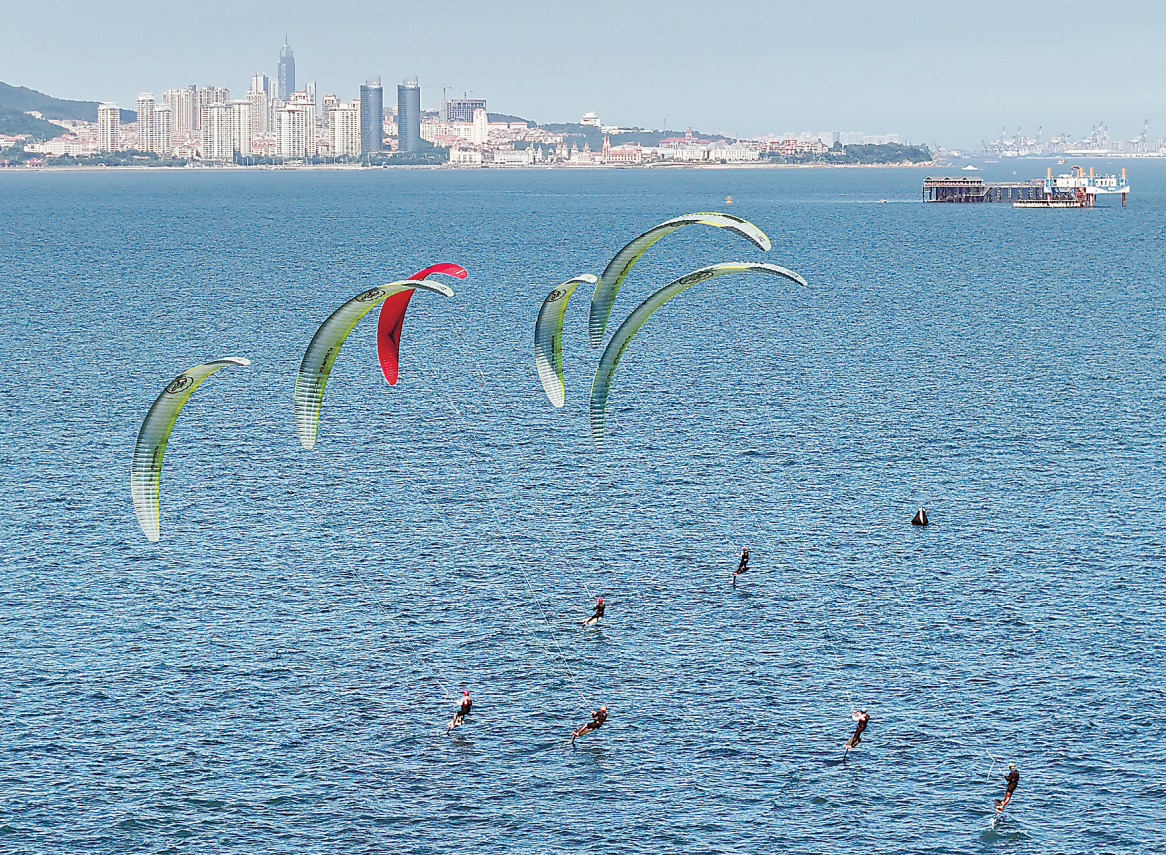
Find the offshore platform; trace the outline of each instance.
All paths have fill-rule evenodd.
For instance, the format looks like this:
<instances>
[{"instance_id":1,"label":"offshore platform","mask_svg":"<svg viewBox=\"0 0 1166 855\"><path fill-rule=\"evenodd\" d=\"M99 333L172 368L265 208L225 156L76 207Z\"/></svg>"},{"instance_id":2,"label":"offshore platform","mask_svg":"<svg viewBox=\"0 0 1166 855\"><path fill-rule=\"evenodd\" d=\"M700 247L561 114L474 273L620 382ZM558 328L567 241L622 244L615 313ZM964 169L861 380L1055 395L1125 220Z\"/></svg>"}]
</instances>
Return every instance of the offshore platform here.
<instances>
[{"instance_id":1,"label":"offshore platform","mask_svg":"<svg viewBox=\"0 0 1166 855\"><path fill-rule=\"evenodd\" d=\"M1089 168L1087 176L1082 167L1074 166L1071 172L1053 176L1051 166L1047 171L1046 179L1034 179L1028 182L986 182L981 178L961 177L925 178L923 188L923 200L927 202L970 203L1011 203L1016 208L1092 208L1098 195L1120 194L1123 207L1130 189L1126 177L1126 170L1122 168L1120 178L1115 175L1095 176L1093 168Z\"/></svg>"}]
</instances>

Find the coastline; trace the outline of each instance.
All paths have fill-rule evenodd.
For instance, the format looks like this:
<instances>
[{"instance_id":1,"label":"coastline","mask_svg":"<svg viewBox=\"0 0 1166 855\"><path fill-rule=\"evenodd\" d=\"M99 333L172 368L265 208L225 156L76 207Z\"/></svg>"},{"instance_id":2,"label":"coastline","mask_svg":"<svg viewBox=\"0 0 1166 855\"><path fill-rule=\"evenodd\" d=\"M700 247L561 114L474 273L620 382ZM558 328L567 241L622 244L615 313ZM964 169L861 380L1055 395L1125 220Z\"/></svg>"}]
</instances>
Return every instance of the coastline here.
<instances>
[{"instance_id":1,"label":"coastline","mask_svg":"<svg viewBox=\"0 0 1166 855\"><path fill-rule=\"evenodd\" d=\"M49 164L34 166L20 165L0 168L0 174L36 172L161 172L166 173L187 172L316 171L440 170L451 171L499 171L503 172L559 170L572 171L657 170L760 170L783 169L834 169L929 168L941 166L935 161L913 163L907 162L864 164L809 163L804 164L734 163L700 164L694 163L629 165L625 164L550 165L464 166L453 166L447 163L441 164L383 165L372 167L354 164L262 165L210 165L193 167L187 166L80 165L74 164L57 166Z\"/></svg>"}]
</instances>

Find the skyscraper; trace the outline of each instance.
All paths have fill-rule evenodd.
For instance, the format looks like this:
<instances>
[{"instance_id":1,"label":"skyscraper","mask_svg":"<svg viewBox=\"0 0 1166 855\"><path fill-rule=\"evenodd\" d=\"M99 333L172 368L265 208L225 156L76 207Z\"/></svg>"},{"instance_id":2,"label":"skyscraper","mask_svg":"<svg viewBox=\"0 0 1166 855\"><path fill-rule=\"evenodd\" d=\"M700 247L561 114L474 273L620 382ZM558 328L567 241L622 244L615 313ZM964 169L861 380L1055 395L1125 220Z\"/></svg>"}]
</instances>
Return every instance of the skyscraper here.
<instances>
[{"instance_id":1,"label":"skyscraper","mask_svg":"<svg viewBox=\"0 0 1166 855\"><path fill-rule=\"evenodd\" d=\"M281 48L278 75L278 97L285 102L289 101L291 94L296 91L295 86L295 63L293 53L285 38L285 45Z\"/></svg>"},{"instance_id":2,"label":"skyscraper","mask_svg":"<svg viewBox=\"0 0 1166 855\"><path fill-rule=\"evenodd\" d=\"M120 151L120 110L116 104L107 102L99 105L98 114L97 146L100 151Z\"/></svg>"},{"instance_id":3,"label":"skyscraper","mask_svg":"<svg viewBox=\"0 0 1166 855\"><path fill-rule=\"evenodd\" d=\"M366 83L360 87L360 109L361 155L383 151L382 125L383 121L383 90L380 77L367 78Z\"/></svg>"},{"instance_id":4,"label":"skyscraper","mask_svg":"<svg viewBox=\"0 0 1166 855\"><path fill-rule=\"evenodd\" d=\"M419 81L415 78L406 78L398 88L398 110L397 114L398 134L398 150L403 151L415 152L420 150L420 126L421 114Z\"/></svg>"},{"instance_id":5,"label":"skyscraper","mask_svg":"<svg viewBox=\"0 0 1166 855\"><path fill-rule=\"evenodd\" d=\"M137 105L137 143L136 147L138 151L152 151L152 129L155 104L152 93L142 93L138 96Z\"/></svg>"}]
</instances>

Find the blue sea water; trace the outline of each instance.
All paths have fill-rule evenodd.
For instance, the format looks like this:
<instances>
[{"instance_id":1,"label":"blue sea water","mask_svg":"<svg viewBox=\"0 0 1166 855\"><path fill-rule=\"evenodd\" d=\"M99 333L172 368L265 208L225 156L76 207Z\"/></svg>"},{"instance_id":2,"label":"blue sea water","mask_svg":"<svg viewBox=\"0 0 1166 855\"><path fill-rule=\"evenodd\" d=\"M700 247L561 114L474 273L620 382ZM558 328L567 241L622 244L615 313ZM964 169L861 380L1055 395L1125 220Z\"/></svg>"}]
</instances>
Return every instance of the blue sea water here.
<instances>
[{"instance_id":1,"label":"blue sea water","mask_svg":"<svg viewBox=\"0 0 1166 855\"><path fill-rule=\"evenodd\" d=\"M0 574L0 852L178 852L1145 852L1166 850L1166 750L1162 749L1166 407L1166 165L1130 161L1130 204L1073 212L920 203L921 170L485 171L0 173L0 321L8 357L0 381ZM809 287L761 277L726 277L692 288L653 315L622 360L608 407L607 452L597 455L588 439L587 396L598 352L586 346L587 289L578 290L565 315L566 407L554 410L537 385L531 327L542 299L559 281L601 268L626 239L675 214L727 208L773 238L770 254L722 231L695 226L663 239L637 265L614 304L613 325L658 285L709 262L764 259L799 271ZM452 299L416 294L405 323L399 386L388 388L377 368L371 316L351 334L328 383L316 449L304 452L295 439L291 396L299 360L316 327L347 297L441 260L469 268ZM161 388L187 366L232 354L254 362L213 376L193 395L169 441L162 484L162 541L151 545L136 526L127 481L140 420ZM1023 777L1005 818L992 822L1009 760ZM569 734L602 702L611 719L572 750ZM861 748L839 763L859 706L873 716ZM474 712L451 736L444 730L463 687L474 693ZM986 177L1036 177L1045 164L989 165ZM597 595L609 606L601 629L579 628ZM751 546L751 572L729 584L740 545ZM921 504L933 519L926 530L908 524Z\"/></svg>"}]
</instances>

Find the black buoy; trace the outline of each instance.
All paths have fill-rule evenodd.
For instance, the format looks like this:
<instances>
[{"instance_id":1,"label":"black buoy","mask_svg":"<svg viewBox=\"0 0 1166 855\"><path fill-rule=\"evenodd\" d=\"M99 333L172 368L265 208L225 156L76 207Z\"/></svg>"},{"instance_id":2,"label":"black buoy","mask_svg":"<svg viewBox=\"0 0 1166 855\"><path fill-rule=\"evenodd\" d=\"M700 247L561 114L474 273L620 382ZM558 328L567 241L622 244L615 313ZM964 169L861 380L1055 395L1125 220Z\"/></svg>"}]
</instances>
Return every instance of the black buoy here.
<instances>
[{"instance_id":1,"label":"black buoy","mask_svg":"<svg viewBox=\"0 0 1166 855\"><path fill-rule=\"evenodd\" d=\"M929 523L928 518L924 509L921 506L919 510L912 520L912 525L921 526L927 526Z\"/></svg>"}]
</instances>

